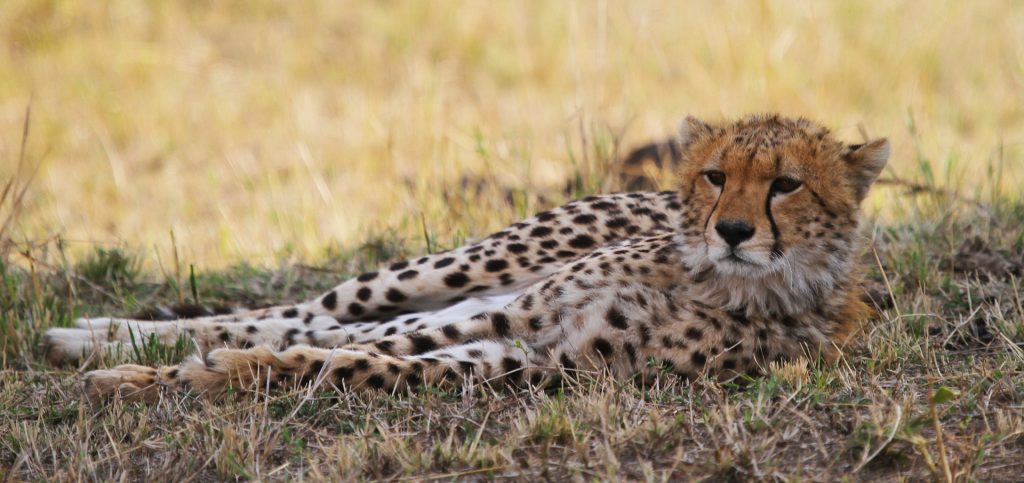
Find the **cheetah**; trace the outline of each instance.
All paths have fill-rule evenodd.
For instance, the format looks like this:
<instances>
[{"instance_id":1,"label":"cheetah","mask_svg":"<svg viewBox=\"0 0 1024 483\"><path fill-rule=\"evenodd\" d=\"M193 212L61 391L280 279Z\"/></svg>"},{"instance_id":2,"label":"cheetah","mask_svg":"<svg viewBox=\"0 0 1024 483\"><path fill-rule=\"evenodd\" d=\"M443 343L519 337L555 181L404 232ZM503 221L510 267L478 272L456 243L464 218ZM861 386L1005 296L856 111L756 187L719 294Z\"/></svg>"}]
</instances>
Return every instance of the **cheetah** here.
<instances>
[{"instance_id":1,"label":"cheetah","mask_svg":"<svg viewBox=\"0 0 1024 483\"><path fill-rule=\"evenodd\" d=\"M402 261L360 275L307 302L241 313L159 322L110 318L79 319L75 328L53 328L44 337L51 362L64 363L152 338L168 344L185 334L195 340L196 354L178 365L155 368L133 365L94 370L84 375L84 389L89 400L121 399L153 401L169 393L190 391L214 398L229 392L279 390L313 384L353 391L396 391L437 384L542 384L559 374L591 370L621 379L649 379L668 372L687 379L705 377L722 380L761 373L770 362L806 358L836 362L858 327L874 313L861 297L862 276L858 261L860 205L890 155L885 138L855 145L840 143L826 128L809 120L757 114L736 121L711 123L687 116L673 142L678 165L678 187L673 191L618 193L587 197L529 218L461 248Z\"/></svg>"}]
</instances>

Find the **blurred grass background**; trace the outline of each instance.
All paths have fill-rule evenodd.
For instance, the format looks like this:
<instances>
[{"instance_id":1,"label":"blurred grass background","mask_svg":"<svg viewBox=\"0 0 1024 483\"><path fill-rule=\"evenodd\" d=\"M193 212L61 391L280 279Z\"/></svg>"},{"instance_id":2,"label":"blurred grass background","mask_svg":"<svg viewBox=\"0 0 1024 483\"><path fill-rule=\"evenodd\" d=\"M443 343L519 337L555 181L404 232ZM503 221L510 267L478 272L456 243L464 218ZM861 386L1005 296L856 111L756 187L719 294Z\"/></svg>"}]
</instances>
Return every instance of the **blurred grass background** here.
<instances>
[{"instance_id":1,"label":"blurred grass background","mask_svg":"<svg viewBox=\"0 0 1024 483\"><path fill-rule=\"evenodd\" d=\"M144 249L147 260L168 260L173 250L200 267L218 267L246 259L258 264L284 256L305 260L383 233L409 239L437 236L442 246L497 228L549 202L529 194L599 168L619 150L669 133L685 113L718 120L766 110L808 116L833 127L844 138L859 142L862 131L893 139L891 175L955 188L974 198L1018 193L1024 170L1024 3L1011 1L669 2L433 1L429 2L311 1L271 2L3 0L0 4L0 180L14 174L26 104L33 110L27 155L44 163L11 236L16 241L62 236L73 256L113 243ZM469 173L511 188L511 197L482 195L466 187ZM895 190L875 190L870 206L883 216L893 212Z\"/></svg>"}]
</instances>

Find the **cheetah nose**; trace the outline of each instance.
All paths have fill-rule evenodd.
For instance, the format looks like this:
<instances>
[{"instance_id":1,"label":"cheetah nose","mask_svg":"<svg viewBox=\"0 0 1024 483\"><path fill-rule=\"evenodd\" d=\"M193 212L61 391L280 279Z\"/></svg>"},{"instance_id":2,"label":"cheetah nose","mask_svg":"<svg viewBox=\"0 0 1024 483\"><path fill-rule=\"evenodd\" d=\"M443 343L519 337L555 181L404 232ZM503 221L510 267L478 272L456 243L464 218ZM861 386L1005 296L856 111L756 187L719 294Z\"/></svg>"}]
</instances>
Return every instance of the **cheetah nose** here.
<instances>
[{"instance_id":1,"label":"cheetah nose","mask_svg":"<svg viewBox=\"0 0 1024 483\"><path fill-rule=\"evenodd\" d=\"M715 229L722 239L728 243L731 247L735 247L744 241L749 239L753 236L755 229L752 225L740 220L720 220L715 224Z\"/></svg>"}]
</instances>

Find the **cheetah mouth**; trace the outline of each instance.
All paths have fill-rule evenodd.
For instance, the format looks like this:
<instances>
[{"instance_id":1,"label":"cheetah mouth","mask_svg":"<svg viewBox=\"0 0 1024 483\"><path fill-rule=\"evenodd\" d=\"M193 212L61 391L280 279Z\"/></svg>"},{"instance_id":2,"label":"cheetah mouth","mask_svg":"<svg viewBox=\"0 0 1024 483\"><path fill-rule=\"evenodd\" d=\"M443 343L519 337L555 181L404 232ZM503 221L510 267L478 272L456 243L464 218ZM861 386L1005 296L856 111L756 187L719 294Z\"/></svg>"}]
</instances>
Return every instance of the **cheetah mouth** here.
<instances>
[{"instance_id":1,"label":"cheetah mouth","mask_svg":"<svg viewBox=\"0 0 1024 483\"><path fill-rule=\"evenodd\" d=\"M756 253L750 253L746 251L733 249L723 249L710 257L712 260L720 269L731 273L732 272L738 270L749 275L751 270L761 270L767 268L765 264Z\"/></svg>"},{"instance_id":2,"label":"cheetah mouth","mask_svg":"<svg viewBox=\"0 0 1024 483\"><path fill-rule=\"evenodd\" d=\"M723 261L735 263L745 265L755 265L754 263L741 257L734 251L730 251L725 257L720 260Z\"/></svg>"}]
</instances>

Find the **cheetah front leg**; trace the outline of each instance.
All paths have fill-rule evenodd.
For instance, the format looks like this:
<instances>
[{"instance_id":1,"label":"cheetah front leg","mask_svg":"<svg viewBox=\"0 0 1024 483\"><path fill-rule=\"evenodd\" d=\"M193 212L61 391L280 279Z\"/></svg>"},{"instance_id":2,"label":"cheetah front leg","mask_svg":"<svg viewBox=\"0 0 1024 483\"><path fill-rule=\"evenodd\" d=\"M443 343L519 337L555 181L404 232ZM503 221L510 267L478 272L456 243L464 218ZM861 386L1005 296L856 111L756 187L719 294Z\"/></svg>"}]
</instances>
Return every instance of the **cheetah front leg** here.
<instances>
[{"instance_id":1,"label":"cheetah front leg","mask_svg":"<svg viewBox=\"0 0 1024 483\"><path fill-rule=\"evenodd\" d=\"M468 382L518 382L528 378L536 380L550 368L543 353L533 352L505 341L488 340L467 343L417 355L397 356L343 349L330 350L297 345L284 351L274 351L265 347L246 349L222 349L211 352L204 360L194 359L177 366L155 368L133 365L122 365L112 369L91 371L85 377L85 393L90 401L97 402L116 396L126 400L154 402L164 394L191 391L213 399L222 398L229 389L244 392L285 389L315 384L319 386L332 385L338 389L362 391L376 389L391 391L425 385L451 384L456 386Z\"/></svg>"}]
</instances>

